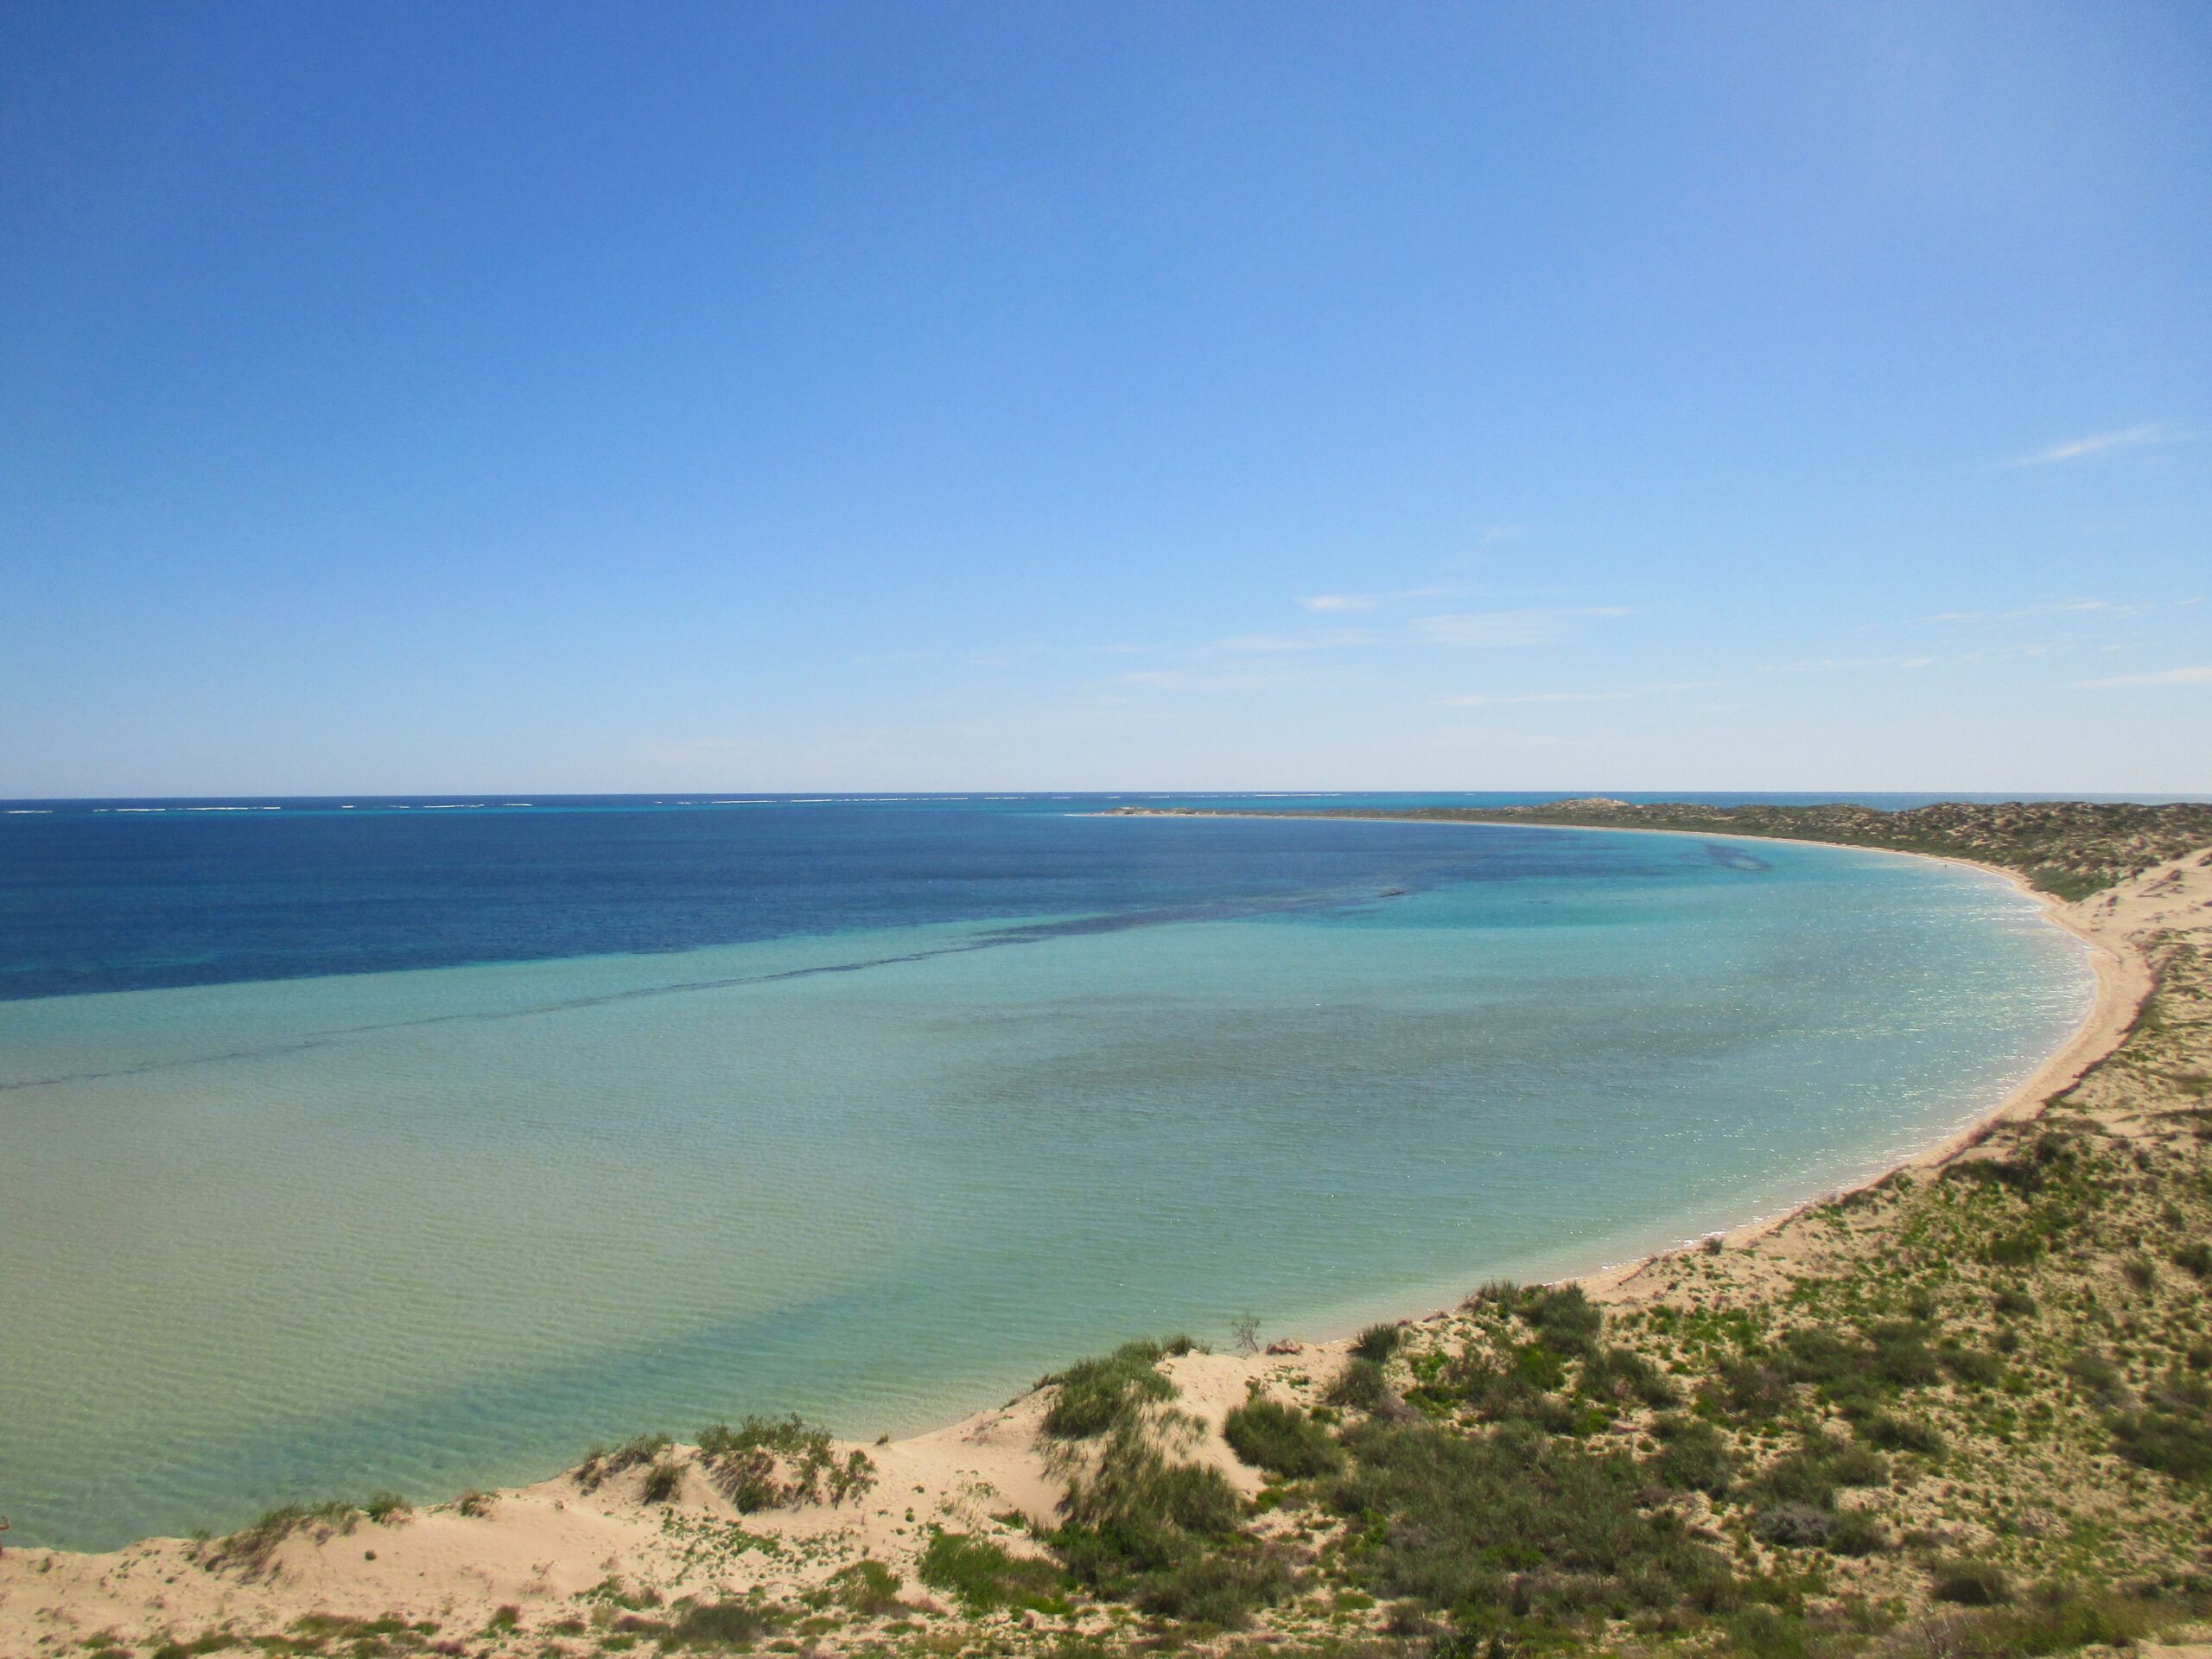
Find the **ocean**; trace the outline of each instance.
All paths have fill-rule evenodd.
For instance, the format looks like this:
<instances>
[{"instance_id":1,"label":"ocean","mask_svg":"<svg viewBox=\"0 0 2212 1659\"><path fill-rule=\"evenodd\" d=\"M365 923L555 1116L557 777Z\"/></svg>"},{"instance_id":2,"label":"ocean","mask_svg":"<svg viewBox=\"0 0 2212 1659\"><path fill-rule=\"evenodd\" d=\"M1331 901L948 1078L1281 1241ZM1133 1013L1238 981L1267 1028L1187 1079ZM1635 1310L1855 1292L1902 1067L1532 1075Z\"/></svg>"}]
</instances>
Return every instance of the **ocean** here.
<instances>
[{"instance_id":1,"label":"ocean","mask_svg":"<svg viewBox=\"0 0 2212 1659\"><path fill-rule=\"evenodd\" d=\"M110 1548L146 1533L232 1528L273 1503L396 1489L419 1501L552 1474L595 1440L756 1413L802 1412L851 1437L913 1432L1006 1398L1067 1361L1136 1334L1323 1334L1449 1302L1488 1277L1557 1277L1831 1191L1943 1135L2031 1072L2087 1011L2092 983L2081 949L2002 880L1923 861L1815 846L1516 827L1102 817L1153 796L444 799L0 804L0 1504L17 1542ZM1382 798L1235 797L1223 806L1390 804Z\"/></svg>"}]
</instances>

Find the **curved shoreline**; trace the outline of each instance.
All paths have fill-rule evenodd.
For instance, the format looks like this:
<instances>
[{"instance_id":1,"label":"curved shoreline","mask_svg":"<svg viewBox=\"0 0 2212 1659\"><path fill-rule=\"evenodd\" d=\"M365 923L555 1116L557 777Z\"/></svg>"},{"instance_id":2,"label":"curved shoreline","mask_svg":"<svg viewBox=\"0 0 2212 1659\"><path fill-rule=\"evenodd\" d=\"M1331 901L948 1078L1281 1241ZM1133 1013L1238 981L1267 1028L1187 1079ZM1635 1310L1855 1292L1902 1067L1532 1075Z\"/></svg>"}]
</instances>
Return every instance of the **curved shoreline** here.
<instances>
[{"instance_id":1,"label":"curved shoreline","mask_svg":"<svg viewBox=\"0 0 2212 1659\"><path fill-rule=\"evenodd\" d=\"M1955 867L1999 878L2039 906L2042 919L2081 943L2094 979L2090 1004L2071 1033L2037 1069L1995 1103L1935 1141L1886 1165L1858 1182L1705 1235L1733 1244L1756 1238L1830 1198L1877 1185L1901 1170L1941 1166L1981 1141L2000 1122L2032 1115L2054 1095L2064 1092L2115 1048L2134 1023L2152 986L2148 963L2124 936L2108 937L2089 918L2096 898L2071 902L2036 888L2014 868L1964 857L1802 837L1631 826L1557 824L1359 814L1128 808L1095 816L1205 820L1262 819L1292 822L1403 823L1459 828L1533 830L1573 835L1630 835L1784 844L1868 854ZM1596 1287L1633 1274L1669 1252L1657 1249L1553 1281Z\"/></svg>"},{"instance_id":2,"label":"curved shoreline","mask_svg":"<svg viewBox=\"0 0 2212 1659\"><path fill-rule=\"evenodd\" d=\"M484 1649L511 1656L543 1651L528 1642L574 1626L578 1608L611 1582L639 1584L656 1595L769 1596L786 1601L821 1592L830 1573L861 1558L918 1575L926 1542L939 1527L1033 1554L1037 1530L1054 1525L1069 1469L1040 1429L1052 1392L1034 1387L1002 1405L899 1440L839 1446L868 1458L877 1478L872 1495L850 1503L740 1514L699 1473L696 1450L675 1448L676 1498L657 1503L645 1497L643 1470L589 1485L563 1471L537 1482L374 1519L347 1505L295 1511L248 1567L180 1538L149 1538L102 1554L16 1546L0 1553L0 1651L61 1655L105 1630L156 1641L195 1630L286 1630L303 1618L403 1618L516 1634ZM1803 1274L1834 1271L1833 1201L1845 1192L1885 1186L1907 1203L1897 1171L1944 1164L1969 1153L2005 1121L2031 1118L2096 1067L2134 1027L2155 950L2212 944L2212 857L2200 846L2077 903L2037 895L2047 918L2083 942L2096 975L2092 1008L2064 1043L1990 1110L1859 1184L1798 1203L1716 1236L1738 1246L1709 1259L1695 1246L1663 1249L1573 1277L1596 1300L1624 1312L1688 1290L1694 1300L1710 1294L1715 1275L1738 1301L1778 1301ZM1255 1387L1308 1400L1352 1344L1279 1338L1263 1351L1189 1352L1160 1362L1197 1435L1190 1451L1250 1500L1264 1478L1234 1458L1222 1435L1226 1413ZM2128 1110L2126 1075L2117 1106L2101 1077L2090 1090L2102 1122ZM1441 1332L1465 1315L1448 1306L1396 1323ZM698 1541L719 1537L737 1546L702 1555ZM1985 874L2015 875L1967 859L1948 859ZM947 1611L923 1598L917 1610L934 1619Z\"/></svg>"},{"instance_id":3,"label":"curved shoreline","mask_svg":"<svg viewBox=\"0 0 2212 1659\"><path fill-rule=\"evenodd\" d=\"M1696 1236L1741 1245L1783 1226L1806 1211L1843 1193L1877 1185L1901 1169L1940 1165L1985 1137L1993 1124L2032 1110L2108 1053L2131 1027L2150 980L2141 957L2103 939L2074 905L2034 890L2016 871L1967 859L1794 837L1750 836L1635 827L1492 824L1467 820L1465 828L1525 827L1573 834L1662 835L1692 840L1779 841L1831 850L1868 852L1951 865L2000 878L2037 902L2043 918L2079 940L2089 959L2094 983L2090 1004L2067 1039L2028 1076L1993 1104L1934 1141L1885 1163L1856 1181L1783 1203L1781 1207ZM1313 1324L1288 1326L1274 1334L1313 1349L1340 1345L1354 1331L1376 1319L1418 1320L1435 1316L1435 1306L1414 1306L1384 1291L1361 1300L1370 1311L1341 1325L1326 1316ZM1581 1284L1596 1295L1625 1283L1693 1241L1686 1240L1565 1274L1546 1282ZM1136 809L1109 816L1331 822L1329 815L1294 812L1171 812ZM993 1414L969 1411L889 1442L897 1448L928 1443ZM1357 822L1432 823L1437 820L1363 817ZM89 1558L119 1553L56 1550L50 1554ZM163 1535L150 1535L120 1548L125 1551Z\"/></svg>"}]
</instances>

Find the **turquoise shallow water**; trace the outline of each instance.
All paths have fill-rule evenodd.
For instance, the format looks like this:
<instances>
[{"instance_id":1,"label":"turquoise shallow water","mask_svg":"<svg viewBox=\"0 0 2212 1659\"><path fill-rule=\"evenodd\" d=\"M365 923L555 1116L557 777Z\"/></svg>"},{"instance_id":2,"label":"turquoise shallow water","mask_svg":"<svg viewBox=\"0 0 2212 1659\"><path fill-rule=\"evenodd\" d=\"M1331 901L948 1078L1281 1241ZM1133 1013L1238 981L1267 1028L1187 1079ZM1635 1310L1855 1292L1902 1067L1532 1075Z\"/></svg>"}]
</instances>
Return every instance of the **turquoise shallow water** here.
<instances>
[{"instance_id":1,"label":"turquoise shallow water","mask_svg":"<svg viewBox=\"0 0 2212 1659\"><path fill-rule=\"evenodd\" d=\"M228 1527L275 1502L393 1487L420 1497L549 1474L594 1439L755 1410L802 1410L855 1436L917 1429L1006 1395L1077 1354L1144 1331L1217 1336L1248 1310L1271 1332L1319 1332L1440 1302L1491 1275L1557 1275L1748 1217L1868 1173L1987 1107L2062 1041L2088 1006L2082 952L2002 880L1918 861L1827 849L1573 834L1574 855L1513 875L1103 929L1048 926L1000 949L1007 918L848 928L682 950L54 996L0 1003L0 1503L23 1541L105 1548L148 1531ZM1485 833L1372 824L1348 833L1382 838ZM1216 833L1196 823L1112 826L1168 837Z\"/></svg>"}]
</instances>

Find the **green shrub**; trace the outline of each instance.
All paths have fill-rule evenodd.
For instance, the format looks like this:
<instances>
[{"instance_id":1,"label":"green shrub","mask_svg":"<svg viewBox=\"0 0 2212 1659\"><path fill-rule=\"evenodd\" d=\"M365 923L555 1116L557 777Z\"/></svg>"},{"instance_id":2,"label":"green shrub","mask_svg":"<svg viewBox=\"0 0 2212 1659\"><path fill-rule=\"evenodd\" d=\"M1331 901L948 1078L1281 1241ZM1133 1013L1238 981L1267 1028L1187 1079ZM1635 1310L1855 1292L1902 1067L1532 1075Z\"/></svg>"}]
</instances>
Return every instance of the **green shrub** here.
<instances>
[{"instance_id":1,"label":"green shrub","mask_svg":"<svg viewBox=\"0 0 2212 1659\"><path fill-rule=\"evenodd\" d=\"M265 1570L282 1543L302 1530L342 1535L353 1531L360 1514L353 1504L336 1500L315 1505L289 1504L270 1509L249 1526L226 1536L209 1548L206 1559L213 1566L238 1566L251 1573Z\"/></svg>"},{"instance_id":2,"label":"green shrub","mask_svg":"<svg viewBox=\"0 0 2212 1659\"><path fill-rule=\"evenodd\" d=\"M1997 1564L1969 1558L1959 1558L1936 1563L1930 1569L1931 1592L1936 1599L1969 1606L1995 1606L2012 1600L2013 1592L2009 1576Z\"/></svg>"},{"instance_id":3,"label":"green shrub","mask_svg":"<svg viewBox=\"0 0 2212 1659\"><path fill-rule=\"evenodd\" d=\"M2138 1465L2182 1480L2200 1480L2212 1476L2212 1425L2201 1409L2193 1413L2167 1409L2154 1404L2139 1411L2118 1414L2107 1422L2119 1453Z\"/></svg>"},{"instance_id":4,"label":"green shrub","mask_svg":"<svg viewBox=\"0 0 2212 1659\"><path fill-rule=\"evenodd\" d=\"M1363 1586L1390 1598L1411 1597L1438 1609L1483 1608L1516 1599L1536 1618L1569 1618L1592 1608L1665 1610L1688 1604L1708 1609L1727 1604L1735 1592L1726 1560L1688 1534L1676 1516L1639 1507L1644 1476L1630 1459L1545 1434L1529 1423L1510 1420L1485 1435L1465 1437L1429 1427L1371 1421L1347 1430L1342 1438L1352 1463L1327 1494L1329 1504L1362 1530L1362 1547L1351 1561Z\"/></svg>"},{"instance_id":5,"label":"green shrub","mask_svg":"<svg viewBox=\"0 0 2212 1659\"><path fill-rule=\"evenodd\" d=\"M836 1455L829 1432L793 1414L779 1418L747 1417L735 1428L720 1421L700 1429L696 1438L707 1476L741 1514L827 1500L835 1504L865 1493L877 1480L875 1465L864 1452L851 1448L842 1459Z\"/></svg>"},{"instance_id":6,"label":"green shrub","mask_svg":"<svg viewBox=\"0 0 2212 1659\"><path fill-rule=\"evenodd\" d=\"M1946 1344L1938 1347L1937 1357L1943 1368L1962 1384L1975 1388L1993 1388L2001 1381L2004 1372L2003 1363L1996 1355L1984 1351Z\"/></svg>"},{"instance_id":7,"label":"green shrub","mask_svg":"<svg viewBox=\"0 0 2212 1659\"><path fill-rule=\"evenodd\" d=\"M2126 1649L2161 1630L2173 1618L2173 1607L2124 1597L2093 1595L2063 1589L2040 1594L2024 1606L1975 1612L1945 1611L1936 1616L1922 1631L1929 1638L1920 1650L1944 1655L1946 1659L2037 1659L2094 1645Z\"/></svg>"},{"instance_id":8,"label":"green shrub","mask_svg":"<svg viewBox=\"0 0 2212 1659\"><path fill-rule=\"evenodd\" d=\"M779 1629L785 1617L776 1608L735 1599L681 1608L665 1629L664 1646L746 1649Z\"/></svg>"},{"instance_id":9,"label":"green shrub","mask_svg":"<svg viewBox=\"0 0 2212 1659\"><path fill-rule=\"evenodd\" d=\"M905 1605L898 1599L899 1576L890 1567L872 1559L861 1559L832 1574L827 1583L836 1605L860 1617L879 1617L905 1611Z\"/></svg>"},{"instance_id":10,"label":"green shrub","mask_svg":"<svg viewBox=\"0 0 2212 1659\"><path fill-rule=\"evenodd\" d=\"M1341 1453L1325 1429L1298 1408L1257 1397L1228 1412L1224 1423L1224 1438L1241 1461L1287 1479L1304 1478L1334 1471L1341 1464Z\"/></svg>"},{"instance_id":11,"label":"green shrub","mask_svg":"<svg viewBox=\"0 0 2212 1659\"><path fill-rule=\"evenodd\" d=\"M1281 1600L1290 1589L1290 1572L1279 1557L1271 1551L1217 1549L1194 1555L1147 1578L1136 1586L1134 1599L1144 1612L1201 1625L1228 1629L1242 1628L1256 1609Z\"/></svg>"},{"instance_id":12,"label":"green shrub","mask_svg":"<svg viewBox=\"0 0 2212 1659\"><path fill-rule=\"evenodd\" d=\"M1783 1340L1783 1361L1791 1380L1830 1387L1861 1376L1872 1365L1874 1356L1872 1346L1849 1338L1827 1326L1808 1326L1789 1331Z\"/></svg>"},{"instance_id":13,"label":"green shrub","mask_svg":"<svg viewBox=\"0 0 2212 1659\"><path fill-rule=\"evenodd\" d=\"M375 1523L388 1524L404 1518L411 1513L411 1507L399 1493L385 1490L373 1494L362 1506L363 1512Z\"/></svg>"},{"instance_id":14,"label":"green shrub","mask_svg":"<svg viewBox=\"0 0 2212 1659\"><path fill-rule=\"evenodd\" d=\"M1752 1518L1751 1529L1755 1536L1770 1544L1786 1548L1815 1548L1826 1545L1838 1525L1838 1516L1827 1509L1809 1503L1782 1502L1760 1510Z\"/></svg>"},{"instance_id":15,"label":"green shrub","mask_svg":"<svg viewBox=\"0 0 2212 1659\"><path fill-rule=\"evenodd\" d=\"M1681 1389L1647 1359L1630 1350L1616 1346L1595 1351L1585 1359L1578 1382L1580 1391L1592 1399L1614 1401L1634 1399L1656 1408L1679 1404Z\"/></svg>"},{"instance_id":16,"label":"green shrub","mask_svg":"<svg viewBox=\"0 0 2212 1659\"><path fill-rule=\"evenodd\" d=\"M1926 1327L1917 1321L1893 1321L1876 1325L1867 1333L1873 1349L1873 1370L1883 1381L1900 1389L1917 1388L1940 1381L1942 1372L1941 1363L1926 1341Z\"/></svg>"},{"instance_id":17,"label":"green shrub","mask_svg":"<svg viewBox=\"0 0 2212 1659\"><path fill-rule=\"evenodd\" d=\"M2063 1370L2096 1399L2107 1403L2116 1403L2125 1398L2126 1390L2124 1379L2117 1366L2104 1355L2092 1351L2084 1351L2071 1356L2065 1363Z\"/></svg>"},{"instance_id":18,"label":"green shrub","mask_svg":"<svg viewBox=\"0 0 2212 1659\"><path fill-rule=\"evenodd\" d=\"M1660 1451L1647 1460L1645 1466L1654 1478L1670 1489L1700 1491L1713 1497L1722 1497L1734 1485L1735 1463L1718 1430L1710 1422L1693 1418L1664 1419L1654 1427L1662 1443Z\"/></svg>"},{"instance_id":19,"label":"green shrub","mask_svg":"<svg viewBox=\"0 0 2212 1659\"><path fill-rule=\"evenodd\" d=\"M629 1468L651 1463L673 1444L665 1433L639 1434L614 1447L594 1446L588 1452L582 1463L572 1472L576 1483L588 1491L595 1491L606 1479Z\"/></svg>"},{"instance_id":20,"label":"green shrub","mask_svg":"<svg viewBox=\"0 0 2212 1659\"><path fill-rule=\"evenodd\" d=\"M1370 1325L1363 1330L1352 1344L1351 1353L1379 1365L1387 1362L1399 1347L1402 1333L1395 1324L1382 1323Z\"/></svg>"},{"instance_id":21,"label":"green shrub","mask_svg":"<svg viewBox=\"0 0 2212 1659\"><path fill-rule=\"evenodd\" d=\"M1832 1554L1861 1558L1886 1548L1886 1541L1880 1527L1872 1516L1861 1510L1847 1510L1840 1512L1824 1547Z\"/></svg>"},{"instance_id":22,"label":"green shrub","mask_svg":"<svg viewBox=\"0 0 2212 1659\"><path fill-rule=\"evenodd\" d=\"M1447 1364L1437 1387L1422 1389L1423 1397L1461 1398L1487 1421L1523 1420L1535 1422L1552 1432L1565 1432L1572 1427L1575 1414L1566 1402L1551 1398L1548 1392L1564 1382L1565 1363L1537 1342L1513 1351L1509 1363L1502 1367L1471 1345Z\"/></svg>"},{"instance_id":23,"label":"green shrub","mask_svg":"<svg viewBox=\"0 0 2212 1659\"><path fill-rule=\"evenodd\" d=\"M1946 1444L1942 1433L1930 1425L1879 1413L1860 1426L1859 1433L1871 1444L1889 1450L1915 1452L1932 1457L1942 1455Z\"/></svg>"},{"instance_id":24,"label":"green shrub","mask_svg":"<svg viewBox=\"0 0 2212 1659\"><path fill-rule=\"evenodd\" d=\"M642 1501L648 1504L658 1504L671 1501L680 1491L683 1477L682 1465L672 1461L663 1461L649 1466L641 1488Z\"/></svg>"},{"instance_id":25,"label":"green shrub","mask_svg":"<svg viewBox=\"0 0 2212 1659\"><path fill-rule=\"evenodd\" d=\"M1175 1387L1155 1368L1164 1351L1156 1343L1141 1340L1123 1344L1107 1356L1085 1359L1044 1380L1057 1390L1042 1424L1046 1433L1062 1440L1090 1439L1107 1431L1128 1411L1145 1402L1173 1399Z\"/></svg>"},{"instance_id":26,"label":"green shrub","mask_svg":"<svg viewBox=\"0 0 2212 1659\"><path fill-rule=\"evenodd\" d=\"M1577 1285L1536 1288L1524 1293L1519 1312L1523 1319L1537 1332L1547 1347L1560 1354L1580 1355L1589 1351L1603 1327L1604 1313Z\"/></svg>"},{"instance_id":27,"label":"green shrub","mask_svg":"<svg viewBox=\"0 0 2212 1659\"><path fill-rule=\"evenodd\" d=\"M1783 1455L1761 1471L1752 1484L1755 1494L1768 1505L1802 1505L1825 1509L1833 1503L1838 1483L1829 1471L1825 1459L1815 1453L1800 1450Z\"/></svg>"},{"instance_id":28,"label":"green shrub","mask_svg":"<svg viewBox=\"0 0 2212 1659\"><path fill-rule=\"evenodd\" d=\"M1356 1357L1350 1359L1327 1388L1325 1397L1330 1404L1370 1412L1379 1409L1390 1396L1382 1367L1370 1359Z\"/></svg>"},{"instance_id":29,"label":"green shrub","mask_svg":"<svg viewBox=\"0 0 2212 1659\"><path fill-rule=\"evenodd\" d=\"M1243 1536L1240 1525L1243 1503L1217 1468L1173 1461L1138 1419L1129 1416L1116 1426L1090 1471L1072 1479L1060 1506L1065 1522L1050 1539L1064 1566L1080 1581L1103 1594L1124 1599L1160 1615L1230 1628L1243 1624L1253 1607L1277 1598L1288 1587L1287 1573L1268 1552Z\"/></svg>"},{"instance_id":30,"label":"green shrub","mask_svg":"<svg viewBox=\"0 0 2212 1659\"><path fill-rule=\"evenodd\" d=\"M2200 1279L2212 1276L2212 1246L2200 1241L2177 1248L2171 1254L2170 1258L2175 1265Z\"/></svg>"},{"instance_id":31,"label":"green shrub","mask_svg":"<svg viewBox=\"0 0 2212 1659\"><path fill-rule=\"evenodd\" d=\"M1053 1562L1039 1558L1014 1556L991 1541L934 1528L917 1567L923 1584L952 1596L969 1613L982 1613L1009 1607L1033 1606L1058 1597L1065 1589L1065 1576Z\"/></svg>"},{"instance_id":32,"label":"green shrub","mask_svg":"<svg viewBox=\"0 0 2212 1659\"><path fill-rule=\"evenodd\" d=\"M1723 1363L1718 1369L1716 1382L1700 1392L1706 1406L1728 1415L1758 1422L1771 1419L1790 1402L1789 1376L1774 1365L1747 1358Z\"/></svg>"}]
</instances>

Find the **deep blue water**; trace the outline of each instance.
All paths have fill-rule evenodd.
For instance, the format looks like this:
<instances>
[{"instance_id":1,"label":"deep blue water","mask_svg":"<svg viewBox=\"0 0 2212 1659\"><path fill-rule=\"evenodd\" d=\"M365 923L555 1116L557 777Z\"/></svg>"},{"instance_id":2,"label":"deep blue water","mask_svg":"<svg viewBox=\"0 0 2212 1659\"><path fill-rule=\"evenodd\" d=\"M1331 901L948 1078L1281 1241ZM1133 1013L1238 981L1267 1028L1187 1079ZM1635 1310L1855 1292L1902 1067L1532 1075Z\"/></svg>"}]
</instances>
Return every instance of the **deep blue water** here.
<instances>
[{"instance_id":1,"label":"deep blue water","mask_svg":"<svg viewBox=\"0 0 2212 1659\"><path fill-rule=\"evenodd\" d=\"M1554 797L1495 795L1099 796L882 798L549 798L454 797L0 802L0 1000L579 956L677 950L834 931L1051 915L1128 925L1279 906L1330 905L1395 888L1537 874L1543 861L1577 856L1547 833L1474 841L1447 830L1414 839L1312 827L1294 836L1227 825L1199 845L1129 835L1127 825L1070 816L1129 804L1240 806L1509 805ZM1624 797L1799 804L1835 796L1675 796ZM1873 794L1851 798L1891 810L1938 798Z\"/></svg>"}]
</instances>

